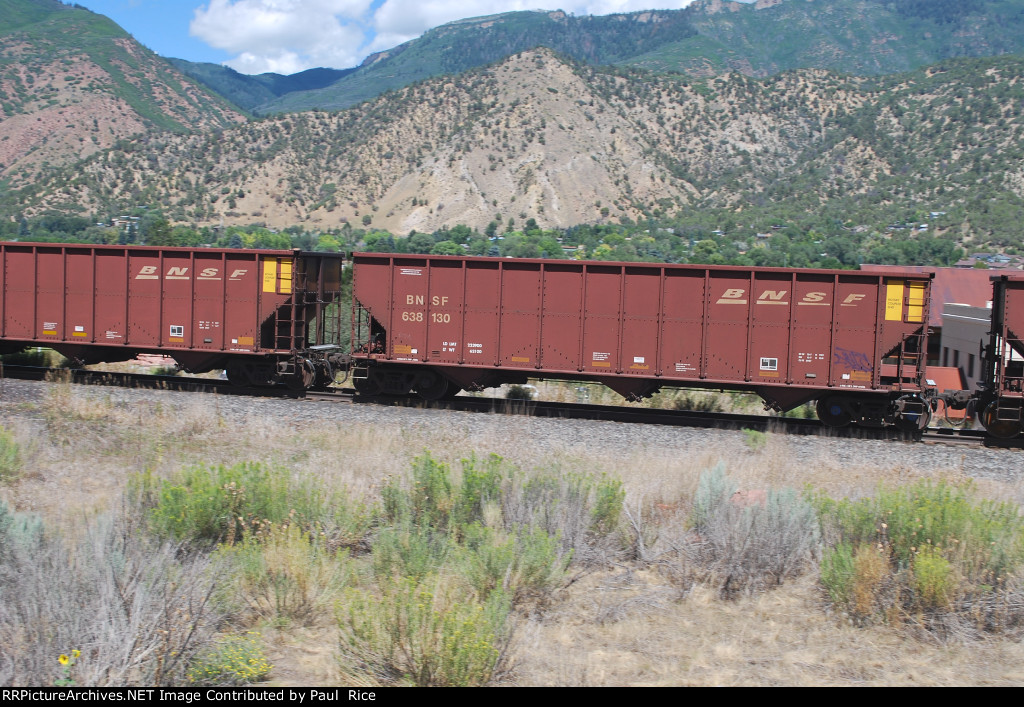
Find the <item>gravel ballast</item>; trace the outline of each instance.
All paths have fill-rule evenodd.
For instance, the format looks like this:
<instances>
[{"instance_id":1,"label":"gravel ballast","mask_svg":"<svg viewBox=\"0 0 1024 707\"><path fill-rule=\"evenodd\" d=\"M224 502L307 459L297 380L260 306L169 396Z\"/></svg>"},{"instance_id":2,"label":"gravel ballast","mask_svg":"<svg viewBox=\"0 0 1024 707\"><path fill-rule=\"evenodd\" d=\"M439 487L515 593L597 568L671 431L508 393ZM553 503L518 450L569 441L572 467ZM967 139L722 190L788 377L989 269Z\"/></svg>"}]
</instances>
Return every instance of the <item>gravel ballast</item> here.
<instances>
[{"instance_id":1,"label":"gravel ballast","mask_svg":"<svg viewBox=\"0 0 1024 707\"><path fill-rule=\"evenodd\" d=\"M462 452L509 454L509 447L528 447L531 455L571 453L575 450L609 458L675 457L681 454L713 454L716 449L735 455L745 442L744 432L637 424L446 411L376 405L326 402L73 385L74 395L143 411L154 404L192 414L198 407L213 406L226 425L281 424L293 429L316 425L365 426L431 438L432 431L444 428L443 444L457 444ZM796 466L814 465L838 471L875 466L898 467L919 472L947 472L1011 483L1020 481L1024 470L1024 450L994 449L969 446L773 434L767 435ZM38 406L54 383L7 380L0 381L0 409L3 419L22 418L26 423L39 416Z\"/></svg>"}]
</instances>

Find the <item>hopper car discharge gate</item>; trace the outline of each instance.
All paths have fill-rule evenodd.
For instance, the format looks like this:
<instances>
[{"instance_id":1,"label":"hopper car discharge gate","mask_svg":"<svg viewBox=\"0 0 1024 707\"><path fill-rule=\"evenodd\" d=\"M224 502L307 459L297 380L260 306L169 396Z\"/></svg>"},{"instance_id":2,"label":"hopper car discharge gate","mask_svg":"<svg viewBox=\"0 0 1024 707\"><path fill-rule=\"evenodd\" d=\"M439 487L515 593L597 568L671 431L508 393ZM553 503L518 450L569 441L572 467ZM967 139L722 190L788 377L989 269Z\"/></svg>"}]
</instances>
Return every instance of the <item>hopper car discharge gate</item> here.
<instances>
[{"instance_id":1,"label":"hopper car discharge gate","mask_svg":"<svg viewBox=\"0 0 1024 707\"><path fill-rule=\"evenodd\" d=\"M917 273L877 274L839 271L369 254L353 254L352 366L354 387L366 394L418 395L428 399L536 378L600 382L633 401L651 395L664 387L706 388L757 393L768 408L783 412L816 400L819 417L828 425L896 426L922 430L930 419L936 393L922 381L929 334L927 324L931 275Z\"/></svg>"}]
</instances>

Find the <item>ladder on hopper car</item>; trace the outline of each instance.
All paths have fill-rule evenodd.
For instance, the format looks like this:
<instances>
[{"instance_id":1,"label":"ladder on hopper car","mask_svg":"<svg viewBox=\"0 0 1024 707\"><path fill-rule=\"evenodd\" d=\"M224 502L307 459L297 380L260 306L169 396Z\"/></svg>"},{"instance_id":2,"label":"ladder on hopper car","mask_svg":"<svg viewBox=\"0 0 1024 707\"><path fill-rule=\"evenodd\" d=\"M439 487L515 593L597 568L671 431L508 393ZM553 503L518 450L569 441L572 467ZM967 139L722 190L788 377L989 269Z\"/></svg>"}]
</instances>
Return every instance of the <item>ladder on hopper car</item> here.
<instances>
[{"instance_id":1,"label":"ladder on hopper car","mask_svg":"<svg viewBox=\"0 0 1024 707\"><path fill-rule=\"evenodd\" d=\"M306 348L309 331L309 323L306 316L308 305L318 303L320 293L315 290L317 283L313 283L314 289L310 290L306 268L306 259L297 258L292 273L292 295L287 303L278 308L275 313L274 332L274 350L295 352Z\"/></svg>"},{"instance_id":2,"label":"ladder on hopper car","mask_svg":"<svg viewBox=\"0 0 1024 707\"><path fill-rule=\"evenodd\" d=\"M274 312L273 331L273 346L276 351L296 352L314 350L322 352L335 350L340 347L342 331L342 306L339 273L330 272L325 260L308 254L296 259L289 284L290 299Z\"/></svg>"},{"instance_id":3,"label":"ladder on hopper car","mask_svg":"<svg viewBox=\"0 0 1024 707\"><path fill-rule=\"evenodd\" d=\"M924 370L927 360L927 335L923 333L909 335L902 339L896 354L897 380L901 388L904 383L912 383L915 387L919 385L924 374Z\"/></svg>"}]
</instances>

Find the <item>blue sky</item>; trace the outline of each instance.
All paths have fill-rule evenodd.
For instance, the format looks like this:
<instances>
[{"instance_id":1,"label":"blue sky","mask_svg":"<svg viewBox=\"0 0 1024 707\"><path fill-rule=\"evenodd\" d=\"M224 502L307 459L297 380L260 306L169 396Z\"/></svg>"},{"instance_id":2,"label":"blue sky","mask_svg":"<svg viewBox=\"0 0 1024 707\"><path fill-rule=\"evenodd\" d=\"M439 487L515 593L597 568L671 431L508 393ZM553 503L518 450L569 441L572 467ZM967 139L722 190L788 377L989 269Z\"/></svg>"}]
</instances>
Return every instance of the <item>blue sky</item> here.
<instances>
[{"instance_id":1,"label":"blue sky","mask_svg":"<svg viewBox=\"0 0 1024 707\"><path fill-rule=\"evenodd\" d=\"M428 29L454 20L516 10L559 9L579 15L599 15L648 9L675 9L687 6L693 0L552 0L552 7L538 7L538 0L75 0L80 4L115 21L144 45L162 56L225 64L250 75L269 71L288 74L315 67L346 68L357 65L370 53L395 46L416 37Z\"/></svg>"}]
</instances>

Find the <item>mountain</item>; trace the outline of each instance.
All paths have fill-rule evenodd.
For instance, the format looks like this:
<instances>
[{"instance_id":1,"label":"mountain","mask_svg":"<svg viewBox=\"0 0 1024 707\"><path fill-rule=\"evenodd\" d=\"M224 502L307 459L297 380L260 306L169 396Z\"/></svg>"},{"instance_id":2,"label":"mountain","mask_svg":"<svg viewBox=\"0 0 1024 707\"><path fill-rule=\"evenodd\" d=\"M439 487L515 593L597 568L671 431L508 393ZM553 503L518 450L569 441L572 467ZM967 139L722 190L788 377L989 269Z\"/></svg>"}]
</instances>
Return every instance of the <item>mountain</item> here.
<instances>
[{"instance_id":1,"label":"mountain","mask_svg":"<svg viewBox=\"0 0 1024 707\"><path fill-rule=\"evenodd\" d=\"M110 147L119 140L151 130L184 131L227 127L245 119L234 107L191 80L137 42L111 20L80 7L68 6L54 0L0 0L0 178L15 186L33 181L40 170L60 167Z\"/></svg>"},{"instance_id":2,"label":"mountain","mask_svg":"<svg viewBox=\"0 0 1024 707\"><path fill-rule=\"evenodd\" d=\"M522 51L542 46L590 64L599 65L621 61L662 44L692 34L687 12L663 11L576 17L561 11L519 11L456 21L427 31L421 37L389 50L372 55L355 71L329 86L320 90L292 93L259 107L256 111L263 114L319 108L327 110L345 108L384 92L439 75L451 75L490 64Z\"/></svg>"},{"instance_id":3,"label":"mountain","mask_svg":"<svg viewBox=\"0 0 1024 707\"><path fill-rule=\"evenodd\" d=\"M705 77L733 71L760 78L795 68L821 68L852 75L878 75L907 71L951 57L1024 53L1024 0L760 0L752 4L714 0L699 0L687 9L576 17L560 11L513 12L458 21L428 31L419 38L367 58L362 65L330 85L313 90L287 92L252 109L258 114L344 108L392 90L435 76L458 74L540 45L590 65L614 64Z\"/></svg>"},{"instance_id":4,"label":"mountain","mask_svg":"<svg viewBox=\"0 0 1024 707\"><path fill-rule=\"evenodd\" d=\"M953 57L979 57L1024 53L1024 3L1020 0L762 0L752 5L716 0L701 0L687 8L694 36L663 44L621 63L659 71L674 71L705 76L731 71L762 77L795 68L821 68L852 75L880 75L906 71Z\"/></svg>"},{"instance_id":5,"label":"mountain","mask_svg":"<svg viewBox=\"0 0 1024 707\"><path fill-rule=\"evenodd\" d=\"M267 73L256 75L244 75L224 65L191 62L171 57L168 61L186 75L203 84L216 93L226 98L239 107L250 111L285 94L298 91L312 91L325 88L356 69L339 69L316 68L290 75Z\"/></svg>"},{"instance_id":6,"label":"mountain","mask_svg":"<svg viewBox=\"0 0 1024 707\"><path fill-rule=\"evenodd\" d=\"M796 70L759 80L738 74L708 79L581 65L540 49L518 54L495 66L465 74L456 82L444 77L394 91L341 113L313 112L276 117L214 132L146 136L94 157L18 196L18 205L111 213L143 204L161 205L171 220L204 224L261 222L273 227L336 228L344 224L382 228L401 234L463 223L482 230L491 220L532 219L547 227L678 215L722 208L753 224L806 213L841 224L885 224L894 219L920 219L930 211L947 213L952 236L984 242L1018 242L1013 227L1024 215L1024 58L952 59L915 72L887 77L846 77L818 70Z\"/></svg>"}]
</instances>

